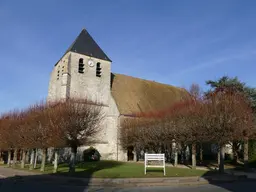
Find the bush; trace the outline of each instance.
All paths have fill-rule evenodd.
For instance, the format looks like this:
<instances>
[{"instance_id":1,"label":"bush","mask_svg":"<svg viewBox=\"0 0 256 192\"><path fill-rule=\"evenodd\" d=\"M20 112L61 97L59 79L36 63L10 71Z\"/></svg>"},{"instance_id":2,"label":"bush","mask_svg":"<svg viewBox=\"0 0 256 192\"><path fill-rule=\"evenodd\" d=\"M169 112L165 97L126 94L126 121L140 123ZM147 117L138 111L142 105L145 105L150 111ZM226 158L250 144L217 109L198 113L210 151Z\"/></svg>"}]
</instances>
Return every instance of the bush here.
<instances>
[{"instance_id":1,"label":"bush","mask_svg":"<svg viewBox=\"0 0 256 192\"><path fill-rule=\"evenodd\" d=\"M99 152L96 148L92 147L89 148L85 150L84 149L83 156L84 161L99 161L101 156Z\"/></svg>"}]
</instances>

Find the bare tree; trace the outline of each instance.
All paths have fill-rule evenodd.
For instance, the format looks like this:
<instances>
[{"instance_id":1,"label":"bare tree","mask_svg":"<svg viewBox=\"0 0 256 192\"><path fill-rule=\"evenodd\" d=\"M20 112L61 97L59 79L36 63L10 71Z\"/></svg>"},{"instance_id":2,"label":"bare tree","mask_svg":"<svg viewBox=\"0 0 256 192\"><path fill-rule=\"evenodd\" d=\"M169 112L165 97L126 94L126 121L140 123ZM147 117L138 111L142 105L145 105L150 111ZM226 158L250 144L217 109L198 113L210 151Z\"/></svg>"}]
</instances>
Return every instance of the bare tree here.
<instances>
[{"instance_id":1,"label":"bare tree","mask_svg":"<svg viewBox=\"0 0 256 192\"><path fill-rule=\"evenodd\" d=\"M47 152L47 148L52 147L61 147L65 146L63 138L63 130L61 129L52 122L55 112L57 104L47 104L43 102L41 102L31 106L29 112L28 119L30 130L30 132L32 135L31 139L34 147L39 148L41 149L42 155L41 167L40 170L43 171L45 170L45 165ZM36 164L36 158L34 154L33 157L35 160L31 160ZM35 148L32 152L35 153Z\"/></svg>"},{"instance_id":2,"label":"bare tree","mask_svg":"<svg viewBox=\"0 0 256 192\"><path fill-rule=\"evenodd\" d=\"M3 150L8 150L8 159L7 163L9 167L10 166L11 156L11 150L9 148L9 142L8 144L9 137L8 139L9 133L8 135L9 127L9 118L10 118L8 113L4 113L6 114L2 114L0 118L0 147Z\"/></svg>"},{"instance_id":3,"label":"bare tree","mask_svg":"<svg viewBox=\"0 0 256 192\"><path fill-rule=\"evenodd\" d=\"M248 136L249 130L251 130L252 124L252 112L250 106L247 101L246 98L237 93L227 91L219 93L215 93L208 96L208 101L206 110L204 111L206 119L206 125L208 137L211 141L217 143L220 149L220 159L219 170L222 174L224 171L224 147L229 141L236 140L240 139L247 140Z\"/></svg>"},{"instance_id":4,"label":"bare tree","mask_svg":"<svg viewBox=\"0 0 256 192\"><path fill-rule=\"evenodd\" d=\"M64 142L65 140L65 145L71 147L70 173L75 171L75 165L77 150L79 146L96 142L97 135L100 133L104 116L101 105L96 103L91 102L84 100L71 99L64 102L59 102L52 105L51 113L49 113L49 117L51 124L53 128L52 129L56 130L56 128L61 131Z\"/></svg>"},{"instance_id":5,"label":"bare tree","mask_svg":"<svg viewBox=\"0 0 256 192\"><path fill-rule=\"evenodd\" d=\"M127 148L132 145L136 148L143 146L145 148L150 148L156 152L160 152L164 146L171 146L174 141L176 148L175 152L177 157L177 148L178 143L192 144L192 153L193 167L197 166L196 165L196 160L195 156L196 150L195 146L198 141L203 139L202 136L204 132L200 130L204 127L201 121L201 115L202 117L201 108L203 107L203 103L199 87L196 85L192 85L191 90L191 96L186 99L188 100L183 100L175 104L172 108L168 110L168 114L166 111L153 112L152 114L143 114L138 117L132 118L127 118L122 122L121 137L122 145ZM174 165L177 165L177 158L176 156Z\"/></svg>"},{"instance_id":6,"label":"bare tree","mask_svg":"<svg viewBox=\"0 0 256 192\"><path fill-rule=\"evenodd\" d=\"M19 130L21 123L22 115L20 111L16 110L15 110L8 113L2 118L1 133L2 137L6 140L4 142L5 147L8 151L8 166L10 166L11 156L11 152L13 151L14 153L13 158L13 162L12 166L15 167L17 162L17 155L19 147L22 145L22 138L20 137Z\"/></svg>"},{"instance_id":7,"label":"bare tree","mask_svg":"<svg viewBox=\"0 0 256 192\"><path fill-rule=\"evenodd\" d=\"M127 147L131 145L147 147L156 151L162 146L174 141L177 143L192 144L192 167L196 167L196 144L199 142L209 141L216 143L220 146L221 160L219 167L220 172L224 172L224 166L223 162L224 158L224 147L229 141L242 140L247 141L255 131L252 130L252 112L249 103L246 98L241 95L227 90L220 93L209 94L207 98L203 98L198 85L192 85L190 89L190 97L177 103L167 112L156 112L149 114L145 114L138 117L125 119L122 123L121 138L122 146Z\"/></svg>"}]
</instances>

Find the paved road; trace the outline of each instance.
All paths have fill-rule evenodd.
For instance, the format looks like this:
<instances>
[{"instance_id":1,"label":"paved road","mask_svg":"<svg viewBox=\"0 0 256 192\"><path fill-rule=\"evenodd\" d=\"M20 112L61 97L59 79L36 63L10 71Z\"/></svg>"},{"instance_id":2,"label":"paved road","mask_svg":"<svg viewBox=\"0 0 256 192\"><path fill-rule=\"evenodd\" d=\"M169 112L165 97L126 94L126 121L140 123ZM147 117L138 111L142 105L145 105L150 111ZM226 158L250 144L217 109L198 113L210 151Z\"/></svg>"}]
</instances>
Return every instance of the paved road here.
<instances>
[{"instance_id":1,"label":"paved road","mask_svg":"<svg viewBox=\"0 0 256 192\"><path fill-rule=\"evenodd\" d=\"M110 191L117 192L157 192L186 192L226 192L230 191L235 192L244 192L242 191L251 192L256 192L256 182L246 182L228 183L219 185L215 185L207 184L209 185L191 186L182 186L160 187L147 187L125 188L93 188L89 189L84 186L66 185L44 184L37 182L23 182L12 180L6 179L8 180L4 179L0 181L0 191L3 192L25 192L29 191L46 192L44 191L50 192L54 192L58 191L62 192L66 192L70 191L75 192L85 192L89 191L106 192Z\"/></svg>"},{"instance_id":2,"label":"paved road","mask_svg":"<svg viewBox=\"0 0 256 192\"><path fill-rule=\"evenodd\" d=\"M236 183L228 183L219 185L219 186L210 184L197 186L187 186L167 187L152 187L146 188L148 187L138 188L134 188L118 190L121 192L157 192L204 192L244 192L242 191L251 192L255 192L256 190L256 183L254 182L238 182ZM102 192L104 191L103 189Z\"/></svg>"},{"instance_id":3,"label":"paved road","mask_svg":"<svg viewBox=\"0 0 256 192\"><path fill-rule=\"evenodd\" d=\"M88 189L85 185L80 185L76 183L66 183L68 184L59 183L55 180L48 182L42 182L42 176L38 175L33 175L36 173L30 173L24 177L28 179L26 179L19 177L15 177L15 175L24 175L29 173L23 171L17 170L5 169L0 167L0 192L25 192L29 191L44 192L57 192L55 191L66 192L70 191L73 192L85 192L89 191L106 192L110 191L117 192L153 192L157 191L162 192L199 192L197 191L206 192L226 192L230 191L235 192L244 192L242 191L250 192L256 192L256 182L250 181L242 181L234 183L218 184L212 184L196 186L181 186L159 187L147 187L125 188L92 188Z\"/></svg>"}]
</instances>

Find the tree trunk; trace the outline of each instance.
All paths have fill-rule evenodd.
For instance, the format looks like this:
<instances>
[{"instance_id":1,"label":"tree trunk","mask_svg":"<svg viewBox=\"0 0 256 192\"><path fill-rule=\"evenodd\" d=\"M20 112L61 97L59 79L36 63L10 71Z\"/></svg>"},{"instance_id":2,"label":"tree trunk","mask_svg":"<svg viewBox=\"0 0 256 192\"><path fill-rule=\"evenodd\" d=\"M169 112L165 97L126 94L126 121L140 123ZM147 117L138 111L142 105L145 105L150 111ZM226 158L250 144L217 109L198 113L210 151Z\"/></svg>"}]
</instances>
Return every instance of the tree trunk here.
<instances>
[{"instance_id":1,"label":"tree trunk","mask_svg":"<svg viewBox=\"0 0 256 192\"><path fill-rule=\"evenodd\" d=\"M192 146L192 168L195 169L196 169L196 143L193 143Z\"/></svg>"},{"instance_id":2,"label":"tree trunk","mask_svg":"<svg viewBox=\"0 0 256 192\"><path fill-rule=\"evenodd\" d=\"M220 161L219 166L219 171L220 173L224 173L224 160L225 150L224 152L225 146L223 145L220 146L219 156L220 158L219 157Z\"/></svg>"},{"instance_id":3,"label":"tree trunk","mask_svg":"<svg viewBox=\"0 0 256 192\"><path fill-rule=\"evenodd\" d=\"M244 168L247 172L248 168L248 147L249 149L248 143L248 139L245 139L244 144Z\"/></svg>"},{"instance_id":4,"label":"tree trunk","mask_svg":"<svg viewBox=\"0 0 256 192\"><path fill-rule=\"evenodd\" d=\"M21 168L24 169L25 168L26 156L26 150L24 150L22 151L22 155Z\"/></svg>"},{"instance_id":5,"label":"tree trunk","mask_svg":"<svg viewBox=\"0 0 256 192\"><path fill-rule=\"evenodd\" d=\"M188 145L185 145L183 152L185 156L185 164L188 165L190 164L189 160L190 162L190 156L192 155L192 151L191 153L190 149Z\"/></svg>"},{"instance_id":6,"label":"tree trunk","mask_svg":"<svg viewBox=\"0 0 256 192\"><path fill-rule=\"evenodd\" d=\"M185 164L186 157L185 156L185 151L183 147L180 152L180 162L181 164Z\"/></svg>"},{"instance_id":7,"label":"tree trunk","mask_svg":"<svg viewBox=\"0 0 256 192\"><path fill-rule=\"evenodd\" d=\"M46 164L48 161L48 163L52 163L54 160L55 153L55 149L53 148L49 148L49 153L46 160Z\"/></svg>"},{"instance_id":8,"label":"tree trunk","mask_svg":"<svg viewBox=\"0 0 256 192\"><path fill-rule=\"evenodd\" d=\"M174 166L176 167L178 164L178 155L177 144L174 139L172 142L171 148L172 150L172 154L174 154Z\"/></svg>"},{"instance_id":9,"label":"tree trunk","mask_svg":"<svg viewBox=\"0 0 256 192\"><path fill-rule=\"evenodd\" d=\"M11 164L11 150L8 150L8 159L7 164L9 168Z\"/></svg>"},{"instance_id":10,"label":"tree trunk","mask_svg":"<svg viewBox=\"0 0 256 192\"><path fill-rule=\"evenodd\" d=\"M42 158L40 171L45 171L45 165L47 153L47 148L43 148L45 149L42 149Z\"/></svg>"},{"instance_id":11,"label":"tree trunk","mask_svg":"<svg viewBox=\"0 0 256 192\"><path fill-rule=\"evenodd\" d=\"M172 146L168 145L168 161L170 164L172 160L172 156L171 147Z\"/></svg>"},{"instance_id":12,"label":"tree trunk","mask_svg":"<svg viewBox=\"0 0 256 192\"><path fill-rule=\"evenodd\" d=\"M59 153L58 149L55 149L54 158L54 168L53 173L57 173L58 169L58 165Z\"/></svg>"},{"instance_id":13,"label":"tree trunk","mask_svg":"<svg viewBox=\"0 0 256 192\"><path fill-rule=\"evenodd\" d=\"M217 158L218 167L220 164L220 149L218 149Z\"/></svg>"},{"instance_id":14,"label":"tree trunk","mask_svg":"<svg viewBox=\"0 0 256 192\"><path fill-rule=\"evenodd\" d=\"M71 157L69 167L69 172L74 173L75 171L76 160L77 150L77 146L75 146L71 148Z\"/></svg>"},{"instance_id":15,"label":"tree trunk","mask_svg":"<svg viewBox=\"0 0 256 192\"><path fill-rule=\"evenodd\" d=\"M203 146L201 142L200 145L200 164L203 164Z\"/></svg>"},{"instance_id":16,"label":"tree trunk","mask_svg":"<svg viewBox=\"0 0 256 192\"><path fill-rule=\"evenodd\" d=\"M16 167L17 161L17 157L18 149L16 148L15 147L14 152L13 158L12 167L15 168Z\"/></svg>"},{"instance_id":17,"label":"tree trunk","mask_svg":"<svg viewBox=\"0 0 256 192\"><path fill-rule=\"evenodd\" d=\"M137 154L137 148L135 146L133 150L134 159L133 159L136 163L138 161Z\"/></svg>"},{"instance_id":18,"label":"tree trunk","mask_svg":"<svg viewBox=\"0 0 256 192\"><path fill-rule=\"evenodd\" d=\"M232 146L232 153L233 153L232 157L233 163L237 164L238 162L238 150L239 146L238 142L233 141Z\"/></svg>"},{"instance_id":19,"label":"tree trunk","mask_svg":"<svg viewBox=\"0 0 256 192\"><path fill-rule=\"evenodd\" d=\"M3 161L2 152L0 149L0 161Z\"/></svg>"},{"instance_id":20,"label":"tree trunk","mask_svg":"<svg viewBox=\"0 0 256 192\"><path fill-rule=\"evenodd\" d=\"M30 162L30 151L28 149L26 152L25 165L26 163L29 164Z\"/></svg>"},{"instance_id":21,"label":"tree trunk","mask_svg":"<svg viewBox=\"0 0 256 192\"><path fill-rule=\"evenodd\" d=\"M34 169L36 169L38 156L38 149L35 149L35 158L34 165Z\"/></svg>"},{"instance_id":22,"label":"tree trunk","mask_svg":"<svg viewBox=\"0 0 256 192\"><path fill-rule=\"evenodd\" d=\"M32 149L30 161L30 165L29 170L33 170L34 169L35 155L35 149Z\"/></svg>"},{"instance_id":23,"label":"tree trunk","mask_svg":"<svg viewBox=\"0 0 256 192\"><path fill-rule=\"evenodd\" d=\"M175 145L174 154L174 166L177 167L178 163L178 151L176 146Z\"/></svg>"}]
</instances>

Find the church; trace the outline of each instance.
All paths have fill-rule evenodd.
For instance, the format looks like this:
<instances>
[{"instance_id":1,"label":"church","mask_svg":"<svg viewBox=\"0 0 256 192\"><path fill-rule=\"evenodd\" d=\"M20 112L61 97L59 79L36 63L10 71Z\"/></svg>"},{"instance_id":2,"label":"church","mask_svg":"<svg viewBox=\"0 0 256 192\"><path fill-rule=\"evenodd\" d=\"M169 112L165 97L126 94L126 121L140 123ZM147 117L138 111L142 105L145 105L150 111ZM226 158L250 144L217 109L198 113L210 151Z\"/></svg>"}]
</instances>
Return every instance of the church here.
<instances>
[{"instance_id":1,"label":"church","mask_svg":"<svg viewBox=\"0 0 256 192\"><path fill-rule=\"evenodd\" d=\"M99 136L98 143L93 146L101 153L101 159L124 161L128 161L128 154L127 150L122 148L119 141L119 137L120 123L123 118L131 118L132 114L162 110L166 109L174 103L180 100L184 93L184 89L173 86L133 77L121 74L114 73L111 69L112 61L104 52L95 41L85 28L83 29L78 36L64 54L54 66L50 78L47 101L55 101L60 99L73 98L83 98L104 104L103 105L105 117L102 130ZM80 152L89 146L80 147Z\"/></svg>"}]
</instances>

